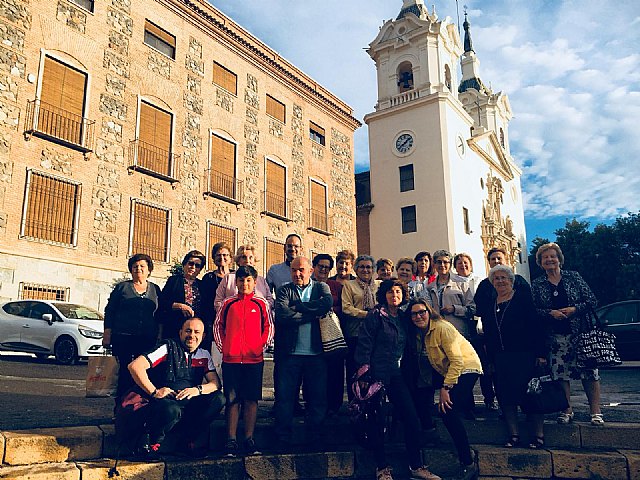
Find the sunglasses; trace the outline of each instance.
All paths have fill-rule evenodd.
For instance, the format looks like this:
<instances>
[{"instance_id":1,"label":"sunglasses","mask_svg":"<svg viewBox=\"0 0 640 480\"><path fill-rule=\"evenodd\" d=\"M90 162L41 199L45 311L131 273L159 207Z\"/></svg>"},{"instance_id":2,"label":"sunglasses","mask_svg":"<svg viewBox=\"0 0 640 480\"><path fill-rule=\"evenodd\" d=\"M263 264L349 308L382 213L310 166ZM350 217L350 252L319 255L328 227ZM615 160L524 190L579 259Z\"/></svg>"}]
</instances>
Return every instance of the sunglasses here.
<instances>
[{"instance_id":1,"label":"sunglasses","mask_svg":"<svg viewBox=\"0 0 640 480\"><path fill-rule=\"evenodd\" d=\"M201 269L202 267L202 263L193 261L188 261L186 265L188 266L192 266L198 269Z\"/></svg>"}]
</instances>

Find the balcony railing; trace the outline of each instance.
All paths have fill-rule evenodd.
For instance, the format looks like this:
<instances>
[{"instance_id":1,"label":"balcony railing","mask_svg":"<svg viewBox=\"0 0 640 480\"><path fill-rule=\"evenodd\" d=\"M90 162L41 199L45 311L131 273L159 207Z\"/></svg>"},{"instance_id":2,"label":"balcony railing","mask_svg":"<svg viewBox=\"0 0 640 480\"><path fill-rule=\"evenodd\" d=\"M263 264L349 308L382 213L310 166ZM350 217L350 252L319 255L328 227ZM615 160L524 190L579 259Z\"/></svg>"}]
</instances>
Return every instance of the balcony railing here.
<instances>
[{"instance_id":1,"label":"balcony railing","mask_svg":"<svg viewBox=\"0 0 640 480\"><path fill-rule=\"evenodd\" d=\"M86 153L93 150L95 121L86 118L40 100L36 99L27 102L25 136L31 135L38 136Z\"/></svg>"},{"instance_id":2,"label":"balcony railing","mask_svg":"<svg viewBox=\"0 0 640 480\"><path fill-rule=\"evenodd\" d=\"M208 195L228 201L237 205L243 203L243 181L236 178L236 177L228 175L214 169L206 169L205 174L204 182L205 188L204 194Z\"/></svg>"},{"instance_id":3,"label":"balcony railing","mask_svg":"<svg viewBox=\"0 0 640 480\"><path fill-rule=\"evenodd\" d=\"M310 208L308 214L308 229L321 233L329 235L329 219L326 210L317 210Z\"/></svg>"},{"instance_id":4,"label":"balcony railing","mask_svg":"<svg viewBox=\"0 0 640 480\"><path fill-rule=\"evenodd\" d=\"M274 193L266 191L264 195L263 204L263 209L261 213L267 215L286 221L291 221L292 203L290 199Z\"/></svg>"},{"instance_id":5,"label":"balcony railing","mask_svg":"<svg viewBox=\"0 0 640 480\"><path fill-rule=\"evenodd\" d=\"M406 103L415 100L419 98L419 91L414 89L401 93L391 97L390 101L392 107Z\"/></svg>"},{"instance_id":6,"label":"balcony railing","mask_svg":"<svg viewBox=\"0 0 640 480\"><path fill-rule=\"evenodd\" d=\"M129 155L129 169L134 171L138 170L153 176L175 183L178 177L177 167L179 155L137 139L130 142Z\"/></svg>"}]
</instances>

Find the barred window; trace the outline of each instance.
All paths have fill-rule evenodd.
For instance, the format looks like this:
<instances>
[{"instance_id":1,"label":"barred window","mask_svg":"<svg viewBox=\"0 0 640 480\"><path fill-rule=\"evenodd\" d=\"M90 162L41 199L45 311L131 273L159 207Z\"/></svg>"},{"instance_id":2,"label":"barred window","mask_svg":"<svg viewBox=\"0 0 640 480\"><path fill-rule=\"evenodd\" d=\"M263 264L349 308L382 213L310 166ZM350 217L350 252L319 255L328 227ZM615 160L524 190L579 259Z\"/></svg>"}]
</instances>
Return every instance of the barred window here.
<instances>
[{"instance_id":1,"label":"barred window","mask_svg":"<svg viewBox=\"0 0 640 480\"><path fill-rule=\"evenodd\" d=\"M213 258L211 255L211 250L216 243L223 242L230 246L232 258L236 252L236 236L237 230L234 228L221 225L212 222L208 222L208 248L207 261L210 269L214 268Z\"/></svg>"},{"instance_id":2,"label":"barred window","mask_svg":"<svg viewBox=\"0 0 640 480\"><path fill-rule=\"evenodd\" d=\"M21 232L21 236L58 243L65 245L75 246L77 242L78 219L81 193L81 185L76 182L42 173L29 170L27 174L26 187L26 195Z\"/></svg>"},{"instance_id":3,"label":"barred window","mask_svg":"<svg viewBox=\"0 0 640 480\"><path fill-rule=\"evenodd\" d=\"M150 256L154 260L165 262L168 261L169 249L169 236L171 216L170 210L133 199L132 204L131 237L130 254L137 253L144 253Z\"/></svg>"},{"instance_id":4,"label":"barred window","mask_svg":"<svg viewBox=\"0 0 640 480\"><path fill-rule=\"evenodd\" d=\"M273 97L267 94L266 97L266 114L278 120L283 123L285 123L286 115L286 108L284 104Z\"/></svg>"},{"instance_id":5,"label":"barred window","mask_svg":"<svg viewBox=\"0 0 640 480\"><path fill-rule=\"evenodd\" d=\"M237 96L237 75L225 67L215 61L213 64L213 83L221 87L231 93Z\"/></svg>"},{"instance_id":6,"label":"barred window","mask_svg":"<svg viewBox=\"0 0 640 480\"><path fill-rule=\"evenodd\" d=\"M167 56L175 60L176 37L148 20L145 20L144 43Z\"/></svg>"},{"instance_id":7,"label":"barred window","mask_svg":"<svg viewBox=\"0 0 640 480\"><path fill-rule=\"evenodd\" d=\"M172 173L171 151L172 149L172 122L173 118L172 114L156 107L144 101L141 100L139 114L139 129L136 161L138 166L148 170L162 175L171 177Z\"/></svg>"},{"instance_id":8,"label":"barred window","mask_svg":"<svg viewBox=\"0 0 640 480\"><path fill-rule=\"evenodd\" d=\"M281 263L285 260L284 249L284 242L277 241L265 238L265 260L264 264L265 268L265 275L268 270L272 265L276 264Z\"/></svg>"},{"instance_id":9,"label":"barred window","mask_svg":"<svg viewBox=\"0 0 640 480\"><path fill-rule=\"evenodd\" d=\"M68 301L69 297L69 287L63 287L33 283L19 282L18 299L50 300L59 301Z\"/></svg>"},{"instance_id":10,"label":"barred window","mask_svg":"<svg viewBox=\"0 0 640 480\"><path fill-rule=\"evenodd\" d=\"M46 55L44 62L44 67L37 110L37 131L75 145L83 145L83 129L85 125L83 115L87 78L86 74Z\"/></svg>"},{"instance_id":11,"label":"barred window","mask_svg":"<svg viewBox=\"0 0 640 480\"><path fill-rule=\"evenodd\" d=\"M236 144L215 134L212 134L210 171L209 178L209 191L213 192L231 199L236 199L236 180L235 176L236 164Z\"/></svg>"},{"instance_id":12,"label":"barred window","mask_svg":"<svg viewBox=\"0 0 640 480\"><path fill-rule=\"evenodd\" d=\"M267 159L266 164L266 180L265 203L265 213L273 215L282 218L287 218L286 181L286 167L271 160Z\"/></svg>"},{"instance_id":13,"label":"barred window","mask_svg":"<svg viewBox=\"0 0 640 480\"><path fill-rule=\"evenodd\" d=\"M327 191L325 185L311 179L310 184L310 203L309 226L311 229L322 232L328 232L327 203Z\"/></svg>"}]
</instances>

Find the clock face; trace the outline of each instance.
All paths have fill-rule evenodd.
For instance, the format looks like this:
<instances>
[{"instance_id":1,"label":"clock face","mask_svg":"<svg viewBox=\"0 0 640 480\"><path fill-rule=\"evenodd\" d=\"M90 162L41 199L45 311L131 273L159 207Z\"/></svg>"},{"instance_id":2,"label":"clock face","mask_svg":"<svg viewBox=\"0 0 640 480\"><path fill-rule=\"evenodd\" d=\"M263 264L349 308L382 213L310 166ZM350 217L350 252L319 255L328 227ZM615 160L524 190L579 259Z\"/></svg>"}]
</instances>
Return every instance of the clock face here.
<instances>
[{"instance_id":1,"label":"clock face","mask_svg":"<svg viewBox=\"0 0 640 480\"><path fill-rule=\"evenodd\" d=\"M414 140L412 134L404 133L399 136L396 141L395 146L396 150L400 153L407 153L413 146Z\"/></svg>"},{"instance_id":2,"label":"clock face","mask_svg":"<svg viewBox=\"0 0 640 480\"><path fill-rule=\"evenodd\" d=\"M461 135L458 135L456 139L456 148L458 153L460 157L464 156L466 151L466 147L465 149L466 144L464 140Z\"/></svg>"}]
</instances>

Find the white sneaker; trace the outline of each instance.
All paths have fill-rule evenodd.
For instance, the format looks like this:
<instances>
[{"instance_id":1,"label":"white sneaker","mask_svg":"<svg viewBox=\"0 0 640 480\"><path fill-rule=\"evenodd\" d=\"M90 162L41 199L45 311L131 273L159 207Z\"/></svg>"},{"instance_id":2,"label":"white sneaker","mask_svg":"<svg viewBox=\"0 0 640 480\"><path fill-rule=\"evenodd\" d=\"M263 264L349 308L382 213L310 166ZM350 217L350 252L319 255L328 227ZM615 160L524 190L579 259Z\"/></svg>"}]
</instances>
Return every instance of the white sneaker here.
<instances>
[{"instance_id":1,"label":"white sneaker","mask_svg":"<svg viewBox=\"0 0 640 480\"><path fill-rule=\"evenodd\" d=\"M391 467L386 467L382 469L376 469L376 476L377 480L393 480Z\"/></svg>"},{"instance_id":2,"label":"white sneaker","mask_svg":"<svg viewBox=\"0 0 640 480\"><path fill-rule=\"evenodd\" d=\"M422 466L415 470L410 468L410 478L417 480L441 480L441 478L428 470L427 466Z\"/></svg>"}]
</instances>

